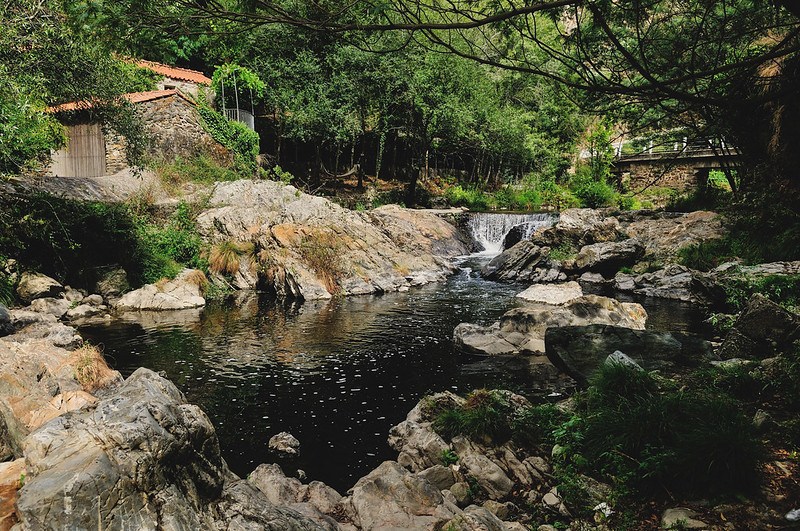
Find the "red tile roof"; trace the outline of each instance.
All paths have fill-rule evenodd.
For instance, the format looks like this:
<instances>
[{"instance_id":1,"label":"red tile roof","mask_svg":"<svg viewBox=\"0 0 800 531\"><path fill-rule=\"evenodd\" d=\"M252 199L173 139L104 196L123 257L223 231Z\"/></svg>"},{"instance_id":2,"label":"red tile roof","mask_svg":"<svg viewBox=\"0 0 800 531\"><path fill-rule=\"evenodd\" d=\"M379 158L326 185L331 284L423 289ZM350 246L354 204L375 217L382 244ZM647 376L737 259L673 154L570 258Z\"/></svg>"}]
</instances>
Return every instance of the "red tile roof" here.
<instances>
[{"instance_id":1,"label":"red tile roof","mask_svg":"<svg viewBox=\"0 0 800 531\"><path fill-rule=\"evenodd\" d=\"M176 95L189 101L181 92L175 89L163 90L123 94L122 97L133 103L139 103L158 99ZM66 103L48 108L46 112L60 112L81 110L85 110L94 106L93 101L82 101Z\"/></svg>"},{"instance_id":2,"label":"red tile roof","mask_svg":"<svg viewBox=\"0 0 800 531\"><path fill-rule=\"evenodd\" d=\"M204 85L210 85L212 80L199 71L165 65L160 63L138 59L131 61L136 65L143 68L147 68L155 72L163 75L169 78L178 80L191 82Z\"/></svg>"}]
</instances>

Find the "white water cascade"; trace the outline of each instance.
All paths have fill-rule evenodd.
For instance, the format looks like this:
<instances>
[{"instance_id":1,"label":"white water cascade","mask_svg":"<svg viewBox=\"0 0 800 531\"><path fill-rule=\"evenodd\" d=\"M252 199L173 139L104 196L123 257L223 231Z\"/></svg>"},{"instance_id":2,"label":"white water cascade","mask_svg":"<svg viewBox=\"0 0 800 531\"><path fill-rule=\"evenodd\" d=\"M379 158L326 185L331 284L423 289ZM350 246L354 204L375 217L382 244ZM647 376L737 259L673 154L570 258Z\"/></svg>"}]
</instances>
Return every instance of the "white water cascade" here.
<instances>
[{"instance_id":1,"label":"white water cascade","mask_svg":"<svg viewBox=\"0 0 800 531\"><path fill-rule=\"evenodd\" d=\"M503 250L503 243L506 236L513 228L518 227L522 232L522 239L528 239L537 228L552 225L558 220L558 214L548 213L520 214L485 213L470 213L465 225L473 240L483 248L482 254L491 255L500 254Z\"/></svg>"}]
</instances>

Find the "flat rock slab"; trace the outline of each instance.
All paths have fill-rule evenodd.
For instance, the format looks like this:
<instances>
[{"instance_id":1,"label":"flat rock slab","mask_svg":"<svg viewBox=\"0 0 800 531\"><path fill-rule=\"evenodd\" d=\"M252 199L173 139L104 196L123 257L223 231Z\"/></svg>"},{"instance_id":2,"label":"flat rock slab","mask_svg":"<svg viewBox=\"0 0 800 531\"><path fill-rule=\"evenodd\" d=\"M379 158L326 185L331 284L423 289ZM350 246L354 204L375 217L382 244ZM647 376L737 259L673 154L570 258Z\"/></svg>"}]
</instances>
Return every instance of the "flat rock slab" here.
<instances>
[{"instance_id":1,"label":"flat rock slab","mask_svg":"<svg viewBox=\"0 0 800 531\"><path fill-rule=\"evenodd\" d=\"M557 305L563 305L584 295L580 285L576 282L572 281L560 284L554 284L532 285L524 291L516 295L516 297L527 301Z\"/></svg>"}]
</instances>

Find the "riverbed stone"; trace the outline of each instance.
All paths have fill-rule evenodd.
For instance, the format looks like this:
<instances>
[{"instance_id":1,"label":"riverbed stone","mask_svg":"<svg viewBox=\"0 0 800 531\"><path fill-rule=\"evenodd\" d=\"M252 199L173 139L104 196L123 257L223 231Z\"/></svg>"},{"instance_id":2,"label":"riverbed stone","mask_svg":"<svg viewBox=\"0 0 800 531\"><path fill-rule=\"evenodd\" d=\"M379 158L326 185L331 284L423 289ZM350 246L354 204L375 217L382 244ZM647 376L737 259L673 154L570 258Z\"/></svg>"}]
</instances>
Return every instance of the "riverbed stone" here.
<instances>
[{"instance_id":1,"label":"riverbed stone","mask_svg":"<svg viewBox=\"0 0 800 531\"><path fill-rule=\"evenodd\" d=\"M430 422L418 422L407 419L390 429L388 440L389 446L398 452L398 462L416 472L421 471L441 463L443 453L451 447L432 428Z\"/></svg>"},{"instance_id":2,"label":"riverbed stone","mask_svg":"<svg viewBox=\"0 0 800 531\"><path fill-rule=\"evenodd\" d=\"M539 355L545 352L545 331L552 327L598 323L640 329L644 328L647 317L645 310L638 303L623 303L611 298L594 295L584 295L559 306L531 304L510 310L501 317L500 321L488 326L482 326L471 324L459 324L454 331L454 345L468 352L486 355Z\"/></svg>"},{"instance_id":3,"label":"riverbed stone","mask_svg":"<svg viewBox=\"0 0 800 531\"><path fill-rule=\"evenodd\" d=\"M546 353L549 360L557 367L572 377L582 385L586 385L591 377L613 352L618 350L623 352L645 370L654 370L675 367L692 367L718 358L713 354L710 343L690 335L677 332L660 332L600 324L548 328L545 336Z\"/></svg>"},{"instance_id":4,"label":"riverbed stone","mask_svg":"<svg viewBox=\"0 0 800 531\"><path fill-rule=\"evenodd\" d=\"M455 478L452 468L441 465L435 465L418 473L420 476L425 478L441 490L449 489L455 482Z\"/></svg>"},{"instance_id":5,"label":"riverbed stone","mask_svg":"<svg viewBox=\"0 0 800 531\"><path fill-rule=\"evenodd\" d=\"M753 357L764 358L772 355L774 346L780 348L800 337L800 316L788 311L760 294L754 294L748 302L747 306L737 319L722 344L719 355L723 358L742 357Z\"/></svg>"},{"instance_id":6,"label":"riverbed stone","mask_svg":"<svg viewBox=\"0 0 800 531\"><path fill-rule=\"evenodd\" d=\"M268 446L271 451L291 455L298 455L300 448L300 441L296 439L293 435L287 432L280 432L269 439Z\"/></svg>"},{"instance_id":7,"label":"riverbed stone","mask_svg":"<svg viewBox=\"0 0 800 531\"><path fill-rule=\"evenodd\" d=\"M636 275L617 273L614 280L615 289L652 297L666 298L701 304L711 304L725 300L725 293L710 274L699 272L678 264L669 264L658 271Z\"/></svg>"},{"instance_id":8,"label":"riverbed stone","mask_svg":"<svg viewBox=\"0 0 800 531\"><path fill-rule=\"evenodd\" d=\"M14 332L15 328L12 319L11 315L5 305L0 302L0 337L8 335Z\"/></svg>"},{"instance_id":9,"label":"riverbed stone","mask_svg":"<svg viewBox=\"0 0 800 531\"><path fill-rule=\"evenodd\" d=\"M121 523L141 529L198 529L227 528L234 522L251 522L244 529L250 529L254 524L263 529L317 529L316 524L291 509L273 507L262 493L229 473L220 455L219 444L209 419L195 406L187 404L183 396L173 384L148 369L138 369L120 386L100 399L94 407L58 417L27 436L22 443L28 474L17 498L18 515L23 528L40 529L113 529Z\"/></svg>"},{"instance_id":10,"label":"riverbed stone","mask_svg":"<svg viewBox=\"0 0 800 531\"><path fill-rule=\"evenodd\" d=\"M579 283L572 281L570 282L555 284L535 284L516 295L517 298L532 302L544 303L554 305L563 305L584 295Z\"/></svg>"},{"instance_id":11,"label":"riverbed stone","mask_svg":"<svg viewBox=\"0 0 800 531\"><path fill-rule=\"evenodd\" d=\"M690 509L681 507L671 508L664 511L661 520L661 524L664 529L704 529L708 527L706 523L700 520L696 519L697 513Z\"/></svg>"},{"instance_id":12,"label":"riverbed stone","mask_svg":"<svg viewBox=\"0 0 800 531\"><path fill-rule=\"evenodd\" d=\"M346 498L344 502L348 508L355 524L362 529L407 529L412 530L433 528L454 519L461 514L460 510L444 499L439 489L425 479L410 472L394 461L385 461L379 467L360 479L351 490L352 494Z\"/></svg>"},{"instance_id":13,"label":"riverbed stone","mask_svg":"<svg viewBox=\"0 0 800 531\"><path fill-rule=\"evenodd\" d=\"M462 482L457 482L450 487L449 490L456 501L459 507L466 507L470 503L471 499L471 493L469 484L465 482L461 481Z\"/></svg>"},{"instance_id":14,"label":"riverbed stone","mask_svg":"<svg viewBox=\"0 0 800 531\"><path fill-rule=\"evenodd\" d=\"M56 280L41 273L23 272L20 276L19 283L17 287L17 293L20 299L26 304L36 299L44 297L59 297L64 291L64 287Z\"/></svg>"},{"instance_id":15,"label":"riverbed stone","mask_svg":"<svg viewBox=\"0 0 800 531\"><path fill-rule=\"evenodd\" d=\"M43 297L32 301L28 308L31 311L41 313L45 313L53 315L57 318L63 317L73 304L65 298Z\"/></svg>"},{"instance_id":16,"label":"riverbed stone","mask_svg":"<svg viewBox=\"0 0 800 531\"><path fill-rule=\"evenodd\" d=\"M25 458L21 458L11 461L0 463L0 529L7 530L11 529L14 524L18 523L17 511L14 503L15 495L24 482L25 472Z\"/></svg>"},{"instance_id":17,"label":"riverbed stone","mask_svg":"<svg viewBox=\"0 0 800 531\"><path fill-rule=\"evenodd\" d=\"M637 238L631 238L620 242L613 241L596 243L582 247L573 260L569 269L573 274L580 274L588 271L611 276L624 267L631 266L644 255L644 246Z\"/></svg>"},{"instance_id":18,"label":"riverbed stone","mask_svg":"<svg viewBox=\"0 0 800 531\"><path fill-rule=\"evenodd\" d=\"M566 276L561 270L561 264L549 258L551 248L544 246L539 246L531 240L523 240L493 259L482 268L481 275L488 280L529 282L533 283L542 282L553 282L566 280Z\"/></svg>"},{"instance_id":19,"label":"riverbed stone","mask_svg":"<svg viewBox=\"0 0 800 531\"><path fill-rule=\"evenodd\" d=\"M130 285L128 280L127 273L122 267L112 267L102 271L99 279L94 286L94 291L102 296L105 300L111 300L119 297L124 293L130 290Z\"/></svg>"},{"instance_id":20,"label":"riverbed stone","mask_svg":"<svg viewBox=\"0 0 800 531\"><path fill-rule=\"evenodd\" d=\"M205 300L201 294L201 286L205 281L205 275L199 270L184 269L175 279L157 284L149 284L137 290L127 293L117 301L116 308L120 310L147 310L154 311L187 309L205 306Z\"/></svg>"}]
</instances>

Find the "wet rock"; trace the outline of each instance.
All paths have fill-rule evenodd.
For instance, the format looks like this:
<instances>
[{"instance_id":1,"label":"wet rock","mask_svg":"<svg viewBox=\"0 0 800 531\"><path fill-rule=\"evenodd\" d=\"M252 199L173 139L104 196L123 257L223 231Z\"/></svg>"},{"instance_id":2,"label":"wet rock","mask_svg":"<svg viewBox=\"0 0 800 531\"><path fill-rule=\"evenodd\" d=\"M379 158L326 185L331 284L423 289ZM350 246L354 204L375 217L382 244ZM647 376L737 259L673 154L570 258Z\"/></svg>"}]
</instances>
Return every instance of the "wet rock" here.
<instances>
[{"instance_id":1,"label":"wet rock","mask_svg":"<svg viewBox=\"0 0 800 531\"><path fill-rule=\"evenodd\" d=\"M455 477L451 468L440 465L434 465L434 466L424 470L417 474L429 481L441 490L449 489L455 482Z\"/></svg>"},{"instance_id":2,"label":"wet rock","mask_svg":"<svg viewBox=\"0 0 800 531\"><path fill-rule=\"evenodd\" d=\"M662 527L665 529L703 529L709 527L706 523L699 520L695 519L696 513L690 509L684 508L671 508L664 511L661 520Z\"/></svg>"},{"instance_id":3,"label":"wet rock","mask_svg":"<svg viewBox=\"0 0 800 531\"><path fill-rule=\"evenodd\" d=\"M5 336L14 332L15 328L12 319L11 315L6 307L0 302L0 337Z\"/></svg>"},{"instance_id":4,"label":"wet rock","mask_svg":"<svg viewBox=\"0 0 800 531\"><path fill-rule=\"evenodd\" d=\"M116 308L122 310L177 310L203 307L206 300L202 297L200 287L205 280L205 276L201 271L185 269L175 279L163 283L147 285L139 289L125 294L116 304Z\"/></svg>"},{"instance_id":5,"label":"wet rock","mask_svg":"<svg viewBox=\"0 0 800 531\"><path fill-rule=\"evenodd\" d=\"M84 320L107 313L108 309L105 305L80 304L74 308L69 309L66 313L66 318L72 321Z\"/></svg>"},{"instance_id":6,"label":"wet rock","mask_svg":"<svg viewBox=\"0 0 800 531\"><path fill-rule=\"evenodd\" d=\"M430 422L418 422L408 419L391 428L388 441L390 447L399 452L398 461L401 465L408 467L417 472L421 471L441 463L443 452L451 448L432 428Z\"/></svg>"},{"instance_id":7,"label":"wet rock","mask_svg":"<svg viewBox=\"0 0 800 531\"><path fill-rule=\"evenodd\" d=\"M18 340L28 340L43 339L50 344L70 350L74 350L83 344L83 340L73 328L59 323L54 315L45 313L34 312L27 310L11 310L10 315L17 333L13 336Z\"/></svg>"},{"instance_id":8,"label":"wet rock","mask_svg":"<svg viewBox=\"0 0 800 531\"><path fill-rule=\"evenodd\" d=\"M460 510L445 500L439 490L428 481L410 472L394 461L386 461L366 476L361 478L351 490L352 494L344 502L352 515L354 523L362 529L430 529L454 519L461 514Z\"/></svg>"},{"instance_id":9,"label":"wet rock","mask_svg":"<svg viewBox=\"0 0 800 531\"><path fill-rule=\"evenodd\" d=\"M268 446L271 451L282 453L289 455L298 455L300 448L300 442L291 434L287 432L281 432L271 437L269 441Z\"/></svg>"},{"instance_id":10,"label":"wet rock","mask_svg":"<svg viewBox=\"0 0 800 531\"><path fill-rule=\"evenodd\" d=\"M640 275L633 275L618 273L614 280L614 288L620 291L626 291L647 296L674 299L701 304L712 304L725 298L724 290L720 288L711 275L699 272L677 264L670 264L657 271Z\"/></svg>"},{"instance_id":11,"label":"wet rock","mask_svg":"<svg viewBox=\"0 0 800 531\"><path fill-rule=\"evenodd\" d=\"M44 297L33 300L28 308L29 310L34 312L50 314L58 318L63 317L73 304L65 298Z\"/></svg>"},{"instance_id":12,"label":"wet rock","mask_svg":"<svg viewBox=\"0 0 800 531\"><path fill-rule=\"evenodd\" d=\"M579 283L573 281L560 284L533 285L515 296L518 298L532 302L544 303L554 305L563 305L584 295Z\"/></svg>"},{"instance_id":13,"label":"wet rock","mask_svg":"<svg viewBox=\"0 0 800 531\"><path fill-rule=\"evenodd\" d=\"M560 263L549 258L550 248L537 245L530 240L524 240L496 257L483 267L481 275L488 280L529 282L533 283L542 282L552 282L566 280L566 275L562 272Z\"/></svg>"},{"instance_id":14,"label":"wet rock","mask_svg":"<svg viewBox=\"0 0 800 531\"><path fill-rule=\"evenodd\" d=\"M641 305L634 303L621 303L615 299L593 295L587 295L573 299L561 306L535 305L512 309L504 315L498 323L485 327L469 324L459 324L454 333L454 344L468 352L493 355L523 354L527 355L538 354L545 352L545 331L550 328L596 323L643 329L647 316ZM613 349L603 357L611 353Z\"/></svg>"},{"instance_id":15,"label":"wet rock","mask_svg":"<svg viewBox=\"0 0 800 531\"><path fill-rule=\"evenodd\" d=\"M585 385L599 367L611 353L617 350L624 352L646 371L678 366L696 366L701 363L716 359L708 342L682 333L658 332L598 324L584 326L553 327L547 330L545 338L547 358L557 367L577 380L581 385Z\"/></svg>"},{"instance_id":16,"label":"wet rock","mask_svg":"<svg viewBox=\"0 0 800 531\"><path fill-rule=\"evenodd\" d=\"M643 370L641 366L634 360L622 352L618 350L616 350L605 359L605 364L620 364L638 370Z\"/></svg>"},{"instance_id":17,"label":"wet rock","mask_svg":"<svg viewBox=\"0 0 800 531\"><path fill-rule=\"evenodd\" d=\"M28 474L17 498L18 515L24 529L115 528L122 524L140 529L205 529L238 527L242 529L317 529L316 524L291 509L274 507L261 492L230 474L222 459L213 426L199 408L188 404L174 385L147 369L139 369L120 386L100 399L94 407L58 417L27 436L22 443Z\"/></svg>"},{"instance_id":18,"label":"wet rock","mask_svg":"<svg viewBox=\"0 0 800 531\"><path fill-rule=\"evenodd\" d=\"M800 337L800 316L790 312L760 294L753 294L747 306L737 319L723 342L720 351L720 357L725 358L741 357L746 358L756 357L761 358L769 357L774 351L772 346L783 347Z\"/></svg>"},{"instance_id":19,"label":"wet rock","mask_svg":"<svg viewBox=\"0 0 800 531\"><path fill-rule=\"evenodd\" d=\"M29 303L35 299L46 297L57 297L64 292L64 287L57 281L45 275L38 273L25 272L20 275L20 280L17 289L17 293L20 299L25 303Z\"/></svg>"},{"instance_id":20,"label":"wet rock","mask_svg":"<svg viewBox=\"0 0 800 531\"><path fill-rule=\"evenodd\" d=\"M102 271L100 278L94 286L94 291L102 296L105 300L112 300L118 298L124 293L130 290L130 285L128 280L126 271L122 268L113 268Z\"/></svg>"},{"instance_id":21,"label":"wet rock","mask_svg":"<svg viewBox=\"0 0 800 531\"><path fill-rule=\"evenodd\" d=\"M606 275L614 275L621 267L631 266L644 255L644 246L639 240L632 238L621 242L602 242L582 247L571 263L570 271L577 274L589 271Z\"/></svg>"}]
</instances>

